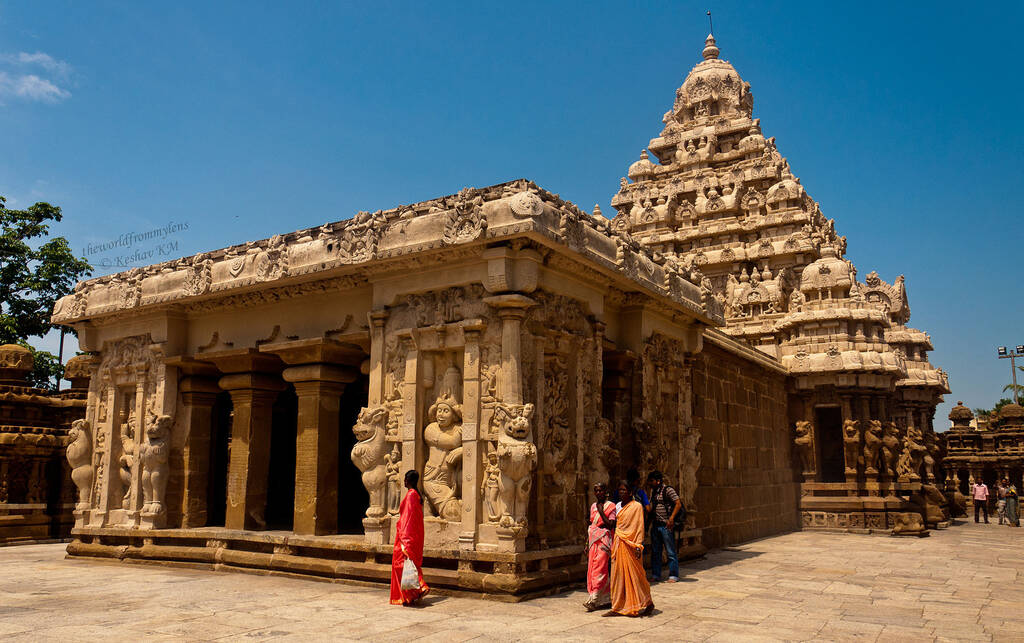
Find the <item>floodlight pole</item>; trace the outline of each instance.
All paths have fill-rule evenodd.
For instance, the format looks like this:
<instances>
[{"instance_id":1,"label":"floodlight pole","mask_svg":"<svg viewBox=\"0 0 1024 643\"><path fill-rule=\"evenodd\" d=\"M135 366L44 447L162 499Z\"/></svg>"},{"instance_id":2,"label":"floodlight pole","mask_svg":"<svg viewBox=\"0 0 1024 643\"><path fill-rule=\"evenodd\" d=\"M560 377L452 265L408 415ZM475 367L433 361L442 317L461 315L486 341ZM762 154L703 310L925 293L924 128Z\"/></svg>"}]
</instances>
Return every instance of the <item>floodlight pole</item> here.
<instances>
[{"instance_id":1,"label":"floodlight pole","mask_svg":"<svg viewBox=\"0 0 1024 643\"><path fill-rule=\"evenodd\" d=\"M1016 356L1012 350L1008 350L1006 355L1002 355L998 356L1000 359L1009 358L1011 362L1011 369L1014 403L1019 405L1018 394L1018 388L1016 374L1015 358Z\"/></svg>"}]
</instances>

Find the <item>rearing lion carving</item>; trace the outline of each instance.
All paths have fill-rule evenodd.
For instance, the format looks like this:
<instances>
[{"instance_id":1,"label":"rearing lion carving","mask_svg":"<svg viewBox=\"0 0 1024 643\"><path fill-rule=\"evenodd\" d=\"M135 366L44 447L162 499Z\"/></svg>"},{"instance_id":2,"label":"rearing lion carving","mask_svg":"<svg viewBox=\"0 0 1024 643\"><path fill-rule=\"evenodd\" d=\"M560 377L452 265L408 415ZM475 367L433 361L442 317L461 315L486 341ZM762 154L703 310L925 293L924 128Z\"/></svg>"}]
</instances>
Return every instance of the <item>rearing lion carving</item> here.
<instances>
[{"instance_id":1,"label":"rearing lion carving","mask_svg":"<svg viewBox=\"0 0 1024 643\"><path fill-rule=\"evenodd\" d=\"M533 472L536 468L538 459L536 446L532 443L531 419L534 412L533 404L517 405L506 405L502 404L495 409L495 417L502 429L498 437L497 452L501 474L499 489L503 507L503 513L500 523L503 528L525 527Z\"/></svg>"},{"instance_id":2,"label":"rearing lion carving","mask_svg":"<svg viewBox=\"0 0 1024 643\"><path fill-rule=\"evenodd\" d=\"M389 410L381 406L376 407L361 409L356 423L353 427L353 431L358 441L352 449L351 460L362 473L361 480L369 494L370 500L366 515L370 518L380 518L386 514L385 493L387 478L385 457L387 448L385 437Z\"/></svg>"},{"instance_id":3,"label":"rearing lion carving","mask_svg":"<svg viewBox=\"0 0 1024 643\"><path fill-rule=\"evenodd\" d=\"M69 442L66 452L66 457L71 468L71 478L78 491L78 502L75 509L81 510L88 509L90 505L89 495L91 491L94 474L92 463L92 448L89 422L83 419L73 421L69 433Z\"/></svg>"}]
</instances>

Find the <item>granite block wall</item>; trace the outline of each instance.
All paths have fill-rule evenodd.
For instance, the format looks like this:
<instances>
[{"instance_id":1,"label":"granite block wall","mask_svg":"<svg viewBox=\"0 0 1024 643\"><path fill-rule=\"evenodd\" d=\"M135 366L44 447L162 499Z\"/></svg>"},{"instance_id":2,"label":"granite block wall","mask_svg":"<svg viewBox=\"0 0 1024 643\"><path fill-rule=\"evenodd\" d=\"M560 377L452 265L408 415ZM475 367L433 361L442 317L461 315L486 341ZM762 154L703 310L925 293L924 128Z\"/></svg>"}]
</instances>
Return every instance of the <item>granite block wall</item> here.
<instances>
[{"instance_id":1,"label":"granite block wall","mask_svg":"<svg viewBox=\"0 0 1024 643\"><path fill-rule=\"evenodd\" d=\"M701 430L701 459L696 496L696 526L703 529L703 543L709 547L720 547L774 534L799 529L799 484L793 459L787 411L786 375L737 356L709 341L695 359L692 373L694 422Z\"/></svg>"}]
</instances>

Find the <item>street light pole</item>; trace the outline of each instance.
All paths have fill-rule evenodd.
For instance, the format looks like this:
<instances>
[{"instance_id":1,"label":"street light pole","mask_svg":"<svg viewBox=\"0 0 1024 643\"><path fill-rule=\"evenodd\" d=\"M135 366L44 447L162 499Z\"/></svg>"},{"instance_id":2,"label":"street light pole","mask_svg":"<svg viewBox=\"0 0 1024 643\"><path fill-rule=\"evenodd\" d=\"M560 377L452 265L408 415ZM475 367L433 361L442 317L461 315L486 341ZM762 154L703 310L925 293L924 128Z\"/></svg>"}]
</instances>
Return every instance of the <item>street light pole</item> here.
<instances>
[{"instance_id":1,"label":"street light pole","mask_svg":"<svg viewBox=\"0 0 1024 643\"><path fill-rule=\"evenodd\" d=\"M1019 405L1018 388L1016 373L1015 357L1020 356L1024 357L1024 345L1017 345L1014 352L1009 351L1006 347L997 347L998 358L1002 359L1006 358L1010 359L1011 367L1012 384L1014 403Z\"/></svg>"}]
</instances>

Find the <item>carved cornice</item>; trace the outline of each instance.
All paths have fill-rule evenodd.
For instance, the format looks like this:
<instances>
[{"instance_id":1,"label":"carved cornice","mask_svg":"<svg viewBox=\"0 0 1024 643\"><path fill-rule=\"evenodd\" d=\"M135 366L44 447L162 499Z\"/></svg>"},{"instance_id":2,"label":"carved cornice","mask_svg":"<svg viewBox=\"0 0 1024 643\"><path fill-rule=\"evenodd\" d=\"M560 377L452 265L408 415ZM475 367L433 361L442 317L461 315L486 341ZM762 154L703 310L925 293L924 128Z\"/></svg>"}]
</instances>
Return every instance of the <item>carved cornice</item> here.
<instances>
[{"instance_id":1,"label":"carved cornice","mask_svg":"<svg viewBox=\"0 0 1024 643\"><path fill-rule=\"evenodd\" d=\"M427 262L445 263L480 254L485 243L516 237L530 236L554 242L556 249L578 254L584 263L595 263L634 282L634 288L655 294L694 315L717 323L723 322L695 275L676 272L675 277L668 276L663 259L625 235L613 231L604 217L592 215L523 179L480 189L466 188L457 194L375 213L360 212L352 219L99 278L79 283L74 293L58 301L52 314L53 323L70 324L104 317L129 315L176 306L192 314L227 308L247 307L312 293L351 288L368 283L375 274L420 268Z\"/></svg>"}]
</instances>

